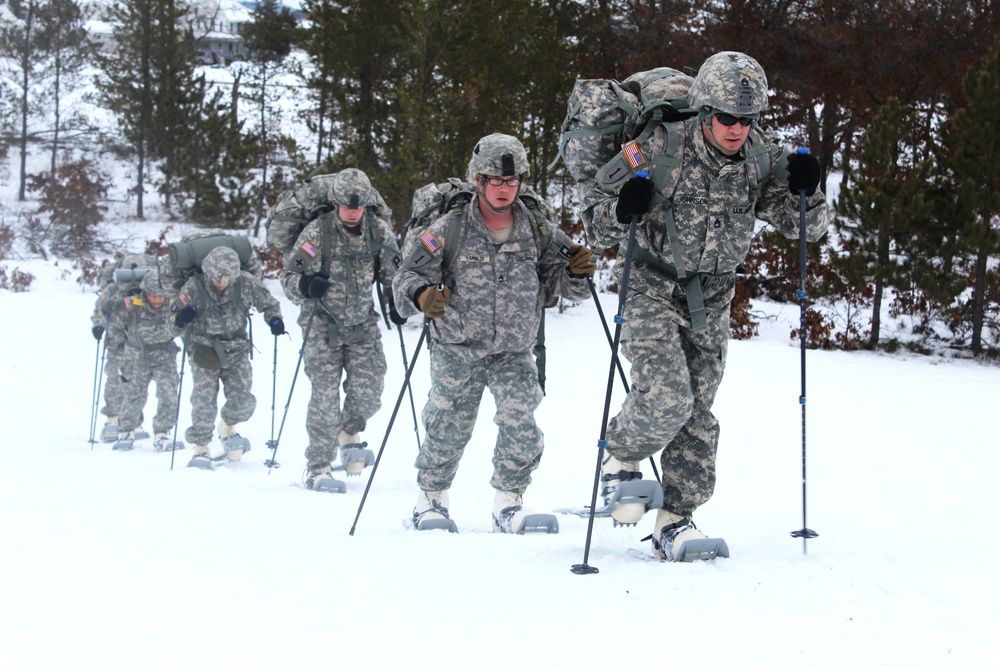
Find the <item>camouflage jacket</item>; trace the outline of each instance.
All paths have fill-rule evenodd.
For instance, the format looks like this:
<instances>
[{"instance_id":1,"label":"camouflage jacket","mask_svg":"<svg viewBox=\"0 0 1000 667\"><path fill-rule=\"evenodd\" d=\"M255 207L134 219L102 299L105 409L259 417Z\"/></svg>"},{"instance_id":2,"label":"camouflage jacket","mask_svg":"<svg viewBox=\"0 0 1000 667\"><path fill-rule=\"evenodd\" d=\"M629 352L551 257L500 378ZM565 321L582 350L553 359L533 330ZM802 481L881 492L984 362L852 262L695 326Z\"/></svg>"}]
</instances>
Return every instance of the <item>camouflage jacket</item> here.
<instances>
[{"instance_id":1,"label":"camouflage jacket","mask_svg":"<svg viewBox=\"0 0 1000 667\"><path fill-rule=\"evenodd\" d=\"M666 181L665 189L655 192L651 210L643 216L636 232L636 245L660 262L674 267L675 261L667 224L668 216L672 216L680 244L680 253L687 276L701 275L707 309L726 308L733 295L733 271L744 261L754 237L757 218L773 225L788 238L798 238L799 198L788 190L786 162L789 152L777 144L771 131L754 127L740 154L729 158L705 143L700 120L696 116L679 124L684 143L682 164ZM629 229L616 219L617 190L625 179L620 179L610 188L597 185L585 194L581 215L588 239L595 247L607 248L619 243L624 254ZM658 303L650 308L666 307L681 321L687 320L687 305L677 281L645 261L634 261L628 293L641 294ZM808 241L818 241L827 232L829 211L821 189L807 199L806 234ZM666 153L667 132L661 124L641 148L652 167L650 177L656 181L656 169L671 169L656 163L656 157ZM767 153L771 167L762 181L753 161L746 158L749 148ZM617 262L616 272L619 276L624 262Z\"/></svg>"},{"instance_id":2,"label":"camouflage jacket","mask_svg":"<svg viewBox=\"0 0 1000 667\"><path fill-rule=\"evenodd\" d=\"M530 351L535 343L546 292L575 300L584 300L590 295L586 277L572 277L568 271L568 259L546 244L541 256L530 226L532 217L519 200L514 207L514 229L509 240L499 246L488 236L476 195L466 206L454 209L429 225L419 237L430 242L407 244L408 253L393 282L398 312L406 317L421 313L413 298L419 287L443 283L444 242L449 224L461 224L467 227L464 239L449 270L453 288L443 316L432 320L431 335L434 342L445 346L466 363L473 363L491 354Z\"/></svg>"},{"instance_id":3,"label":"camouflage jacket","mask_svg":"<svg viewBox=\"0 0 1000 667\"><path fill-rule=\"evenodd\" d=\"M248 338L247 330L248 312L251 307L264 314L264 318L268 321L275 317L281 317L280 305L260 279L245 271L241 271L239 277L220 293L207 284L204 274L197 273L188 278L180 290L174 305L174 311L192 304L199 315L191 324L191 342L212 346L216 340L223 341L244 340Z\"/></svg>"},{"instance_id":4,"label":"camouflage jacket","mask_svg":"<svg viewBox=\"0 0 1000 667\"><path fill-rule=\"evenodd\" d=\"M341 327L353 326L377 319L372 300L372 284L375 279L382 285L386 299L391 295L393 277L400 263L400 253L390 221L367 210L360 223L360 235L349 234L334 210L309 223L302 232L287 257L281 279L282 287L290 300L300 306L306 306L311 301L302 295L299 287L301 275L324 274L329 277L330 287L320 302L320 309Z\"/></svg>"},{"instance_id":5,"label":"camouflage jacket","mask_svg":"<svg viewBox=\"0 0 1000 667\"><path fill-rule=\"evenodd\" d=\"M112 322L123 329L127 346L141 350L151 347L163 346L170 343L183 332L174 322L175 314L168 300L158 309L153 308L139 296L127 296L113 300L110 305Z\"/></svg>"}]
</instances>

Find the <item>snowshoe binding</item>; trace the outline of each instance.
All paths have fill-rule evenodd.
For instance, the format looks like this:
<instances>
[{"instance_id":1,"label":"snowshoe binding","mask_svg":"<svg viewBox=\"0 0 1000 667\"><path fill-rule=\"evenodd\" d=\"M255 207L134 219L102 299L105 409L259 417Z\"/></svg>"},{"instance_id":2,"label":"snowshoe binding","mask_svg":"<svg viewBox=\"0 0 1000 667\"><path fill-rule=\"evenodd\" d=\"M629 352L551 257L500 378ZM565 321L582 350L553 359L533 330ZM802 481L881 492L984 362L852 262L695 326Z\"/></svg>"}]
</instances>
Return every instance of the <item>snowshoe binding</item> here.
<instances>
[{"instance_id":1,"label":"snowshoe binding","mask_svg":"<svg viewBox=\"0 0 1000 667\"><path fill-rule=\"evenodd\" d=\"M134 440L138 440L149 439L150 437L149 433L144 430L140 424L133 432L133 436Z\"/></svg>"},{"instance_id":2,"label":"snowshoe binding","mask_svg":"<svg viewBox=\"0 0 1000 667\"><path fill-rule=\"evenodd\" d=\"M360 475L365 468L374 464L375 459L373 451L367 449L367 442L360 442L341 446L341 465L331 469L335 471L344 470L348 476L355 476Z\"/></svg>"},{"instance_id":3,"label":"snowshoe binding","mask_svg":"<svg viewBox=\"0 0 1000 667\"><path fill-rule=\"evenodd\" d=\"M118 430L117 417L113 421L109 419L102 428L100 435L101 441L107 443L115 443L118 439Z\"/></svg>"},{"instance_id":4,"label":"snowshoe binding","mask_svg":"<svg viewBox=\"0 0 1000 667\"><path fill-rule=\"evenodd\" d=\"M558 521L554 515L535 513L531 510L523 507L521 495L514 492L497 490L492 518L495 532L518 534L533 533L559 533Z\"/></svg>"},{"instance_id":5,"label":"snowshoe binding","mask_svg":"<svg viewBox=\"0 0 1000 667\"><path fill-rule=\"evenodd\" d=\"M319 492L336 493L346 493L346 485L343 481L333 478L331 466L328 465L321 468L306 471L304 484L307 489Z\"/></svg>"},{"instance_id":6,"label":"snowshoe binding","mask_svg":"<svg viewBox=\"0 0 1000 667\"><path fill-rule=\"evenodd\" d=\"M452 533L458 533L458 528L454 521L450 519L448 511L448 495L447 490L435 492L421 490L415 507L413 511L412 524L417 530L447 530Z\"/></svg>"},{"instance_id":7,"label":"snowshoe binding","mask_svg":"<svg viewBox=\"0 0 1000 667\"><path fill-rule=\"evenodd\" d=\"M210 470L214 469L209 447L206 445L196 445L194 449L193 456L186 467Z\"/></svg>"},{"instance_id":8,"label":"snowshoe binding","mask_svg":"<svg viewBox=\"0 0 1000 667\"><path fill-rule=\"evenodd\" d=\"M156 433L154 437L154 449L159 452L166 452L178 450L182 450L186 447L182 441L176 441L167 433Z\"/></svg>"},{"instance_id":9,"label":"snowshoe binding","mask_svg":"<svg viewBox=\"0 0 1000 667\"><path fill-rule=\"evenodd\" d=\"M691 562L698 560L711 560L717 557L729 558L728 544L721 538L708 538L697 528L692 520L661 509L658 512L653 534L648 537L652 543L653 556L659 560L666 561Z\"/></svg>"},{"instance_id":10,"label":"snowshoe binding","mask_svg":"<svg viewBox=\"0 0 1000 667\"><path fill-rule=\"evenodd\" d=\"M222 438L222 443L226 459L231 462L239 461L245 452L250 451L251 447L249 440L237 433L230 436Z\"/></svg>"},{"instance_id":11,"label":"snowshoe binding","mask_svg":"<svg viewBox=\"0 0 1000 667\"><path fill-rule=\"evenodd\" d=\"M120 451L128 451L133 449L134 445L134 437L133 432L130 431L122 434L115 442L111 450Z\"/></svg>"}]
</instances>

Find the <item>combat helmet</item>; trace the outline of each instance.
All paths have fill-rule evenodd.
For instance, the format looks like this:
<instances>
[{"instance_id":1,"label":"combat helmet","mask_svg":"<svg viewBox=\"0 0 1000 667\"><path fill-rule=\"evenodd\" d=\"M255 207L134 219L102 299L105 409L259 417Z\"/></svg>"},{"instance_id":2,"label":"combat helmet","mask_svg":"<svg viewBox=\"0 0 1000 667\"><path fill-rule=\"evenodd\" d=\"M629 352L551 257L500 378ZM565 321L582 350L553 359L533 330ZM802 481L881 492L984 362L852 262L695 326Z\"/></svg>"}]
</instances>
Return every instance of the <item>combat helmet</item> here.
<instances>
[{"instance_id":1,"label":"combat helmet","mask_svg":"<svg viewBox=\"0 0 1000 667\"><path fill-rule=\"evenodd\" d=\"M746 117L758 118L761 112L768 108L768 83L763 69L755 59L741 52L725 51L711 56L704 62L695 78L688 94L689 103L692 108L698 109L703 118L714 110Z\"/></svg>"},{"instance_id":2,"label":"combat helmet","mask_svg":"<svg viewBox=\"0 0 1000 667\"><path fill-rule=\"evenodd\" d=\"M162 282L158 270L153 269L146 273L140 284L141 289L146 295L164 296L168 296L168 291Z\"/></svg>"},{"instance_id":3,"label":"combat helmet","mask_svg":"<svg viewBox=\"0 0 1000 667\"><path fill-rule=\"evenodd\" d=\"M237 252L230 247L221 246L213 249L206 255L201 265L202 271L207 278L224 289L230 285L240 275L240 261Z\"/></svg>"},{"instance_id":4,"label":"combat helmet","mask_svg":"<svg viewBox=\"0 0 1000 667\"><path fill-rule=\"evenodd\" d=\"M355 168L347 168L337 173L333 179L329 194L330 201L351 209L363 208L373 203L373 188L369 179L363 171Z\"/></svg>"},{"instance_id":5,"label":"combat helmet","mask_svg":"<svg viewBox=\"0 0 1000 667\"><path fill-rule=\"evenodd\" d=\"M506 134L495 133L482 138L477 142L468 166L467 179L470 183L474 183L477 175L494 176L498 177L527 176L530 172L526 151L520 141L514 137Z\"/></svg>"}]
</instances>

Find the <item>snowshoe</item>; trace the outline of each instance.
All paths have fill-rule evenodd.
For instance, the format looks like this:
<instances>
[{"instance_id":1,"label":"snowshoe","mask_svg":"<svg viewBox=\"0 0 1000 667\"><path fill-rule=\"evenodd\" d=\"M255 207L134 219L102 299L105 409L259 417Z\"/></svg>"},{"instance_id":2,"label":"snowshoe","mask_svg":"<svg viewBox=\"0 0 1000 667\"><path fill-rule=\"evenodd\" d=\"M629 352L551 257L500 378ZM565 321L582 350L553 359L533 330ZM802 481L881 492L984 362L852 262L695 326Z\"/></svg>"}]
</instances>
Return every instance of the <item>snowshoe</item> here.
<instances>
[{"instance_id":1,"label":"snowshoe","mask_svg":"<svg viewBox=\"0 0 1000 667\"><path fill-rule=\"evenodd\" d=\"M238 433L221 439L226 458L230 461L239 461L245 452L250 451L251 447L249 440L241 436Z\"/></svg>"},{"instance_id":2,"label":"snowshoe","mask_svg":"<svg viewBox=\"0 0 1000 667\"><path fill-rule=\"evenodd\" d=\"M105 424L101 431L100 436L101 440L106 443L115 443L118 439L118 428L117 421L112 421L108 420Z\"/></svg>"},{"instance_id":3,"label":"snowshoe","mask_svg":"<svg viewBox=\"0 0 1000 667\"><path fill-rule=\"evenodd\" d=\"M538 532L543 533L559 533L558 521L554 515L534 513L529 509L523 507L521 495L513 492L498 491L496 496L492 518L495 532L521 534Z\"/></svg>"},{"instance_id":4,"label":"snowshoe","mask_svg":"<svg viewBox=\"0 0 1000 667\"><path fill-rule=\"evenodd\" d=\"M156 433L154 439L154 449L159 452L166 452L178 450L183 450L185 447L183 441L176 441L167 433Z\"/></svg>"},{"instance_id":5,"label":"snowshoe","mask_svg":"<svg viewBox=\"0 0 1000 667\"><path fill-rule=\"evenodd\" d=\"M213 470L214 468L210 453L209 447L205 445L196 445L194 449L194 455L187 465L187 467L200 469Z\"/></svg>"},{"instance_id":6,"label":"snowshoe","mask_svg":"<svg viewBox=\"0 0 1000 667\"><path fill-rule=\"evenodd\" d=\"M360 442L341 446L341 465L333 468L334 471L344 470L348 476L353 476L360 475L363 470L367 467L374 464L375 458L374 453L367 449L367 442Z\"/></svg>"},{"instance_id":7,"label":"snowshoe","mask_svg":"<svg viewBox=\"0 0 1000 667\"><path fill-rule=\"evenodd\" d=\"M659 483L651 480L644 481L639 470L640 461L622 461L608 454L602 463L602 495L605 505L605 513L611 515L615 525L636 525L648 510L659 507L662 503L662 490Z\"/></svg>"},{"instance_id":8,"label":"snowshoe","mask_svg":"<svg viewBox=\"0 0 1000 667\"><path fill-rule=\"evenodd\" d=\"M318 492L337 493L346 493L346 485L343 481L333 478L331 473L332 469L329 465L322 468L311 471L307 471L307 475L304 483L307 489L313 490Z\"/></svg>"},{"instance_id":9,"label":"snowshoe","mask_svg":"<svg viewBox=\"0 0 1000 667\"><path fill-rule=\"evenodd\" d=\"M448 495L447 490L432 492L420 490L417 503L413 511L412 524L417 530L447 530L452 533L458 533L458 528L454 521L450 519L448 512Z\"/></svg>"},{"instance_id":10,"label":"snowshoe","mask_svg":"<svg viewBox=\"0 0 1000 667\"><path fill-rule=\"evenodd\" d=\"M134 445L134 437L132 431L121 435L115 442L111 450L120 451L128 451L133 449Z\"/></svg>"},{"instance_id":11,"label":"snowshoe","mask_svg":"<svg viewBox=\"0 0 1000 667\"><path fill-rule=\"evenodd\" d=\"M134 440L138 440L149 439L150 437L149 433L144 431L141 425L134 430L133 435Z\"/></svg>"},{"instance_id":12,"label":"snowshoe","mask_svg":"<svg viewBox=\"0 0 1000 667\"><path fill-rule=\"evenodd\" d=\"M690 518L682 517L661 509L658 513L653 534L646 538L651 540L654 558L665 561L688 562L699 560L710 560L720 557L729 558L728 544L721 538L708 538L698 529Z\"/></svg>"}]
</instances>

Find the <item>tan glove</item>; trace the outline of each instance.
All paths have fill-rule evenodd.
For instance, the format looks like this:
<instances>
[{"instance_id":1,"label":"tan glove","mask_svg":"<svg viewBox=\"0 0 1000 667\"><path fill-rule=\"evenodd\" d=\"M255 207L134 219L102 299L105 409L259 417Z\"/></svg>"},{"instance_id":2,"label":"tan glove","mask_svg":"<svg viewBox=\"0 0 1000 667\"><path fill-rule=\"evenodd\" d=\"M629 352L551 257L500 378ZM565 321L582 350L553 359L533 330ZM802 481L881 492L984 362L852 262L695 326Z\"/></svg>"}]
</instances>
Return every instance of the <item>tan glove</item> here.
<instances>
[{"instance_id":1,"label":"tan glove","mask_svg":"<svg viewBox=\"0 0 1000 667\"><path fill-rule=\"evenodd\" d=\"M575 277L583 277L593 275L596 269L596 265L591 263L592 253L586 246L578 245L572 245L569 250L569 264L568 271Z\"/></svg>"},{"instance_id":2,"label":"tan glove","mask_svg":"<svg viewBox=\"0 0 1000 667\"><path fill-rule=\"evenodd\" d=\"M450 299L450 290L446 285L440 290L435 285L428 285L423 287L417 296L417 304L421 311L429 318L437 318L444 315L446 302Z\"/></svg>"}]
</instances>

